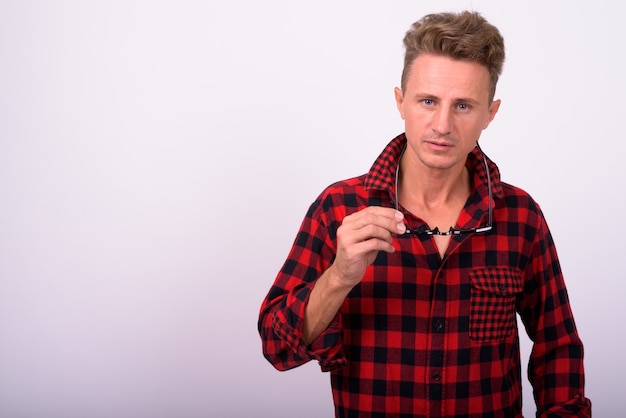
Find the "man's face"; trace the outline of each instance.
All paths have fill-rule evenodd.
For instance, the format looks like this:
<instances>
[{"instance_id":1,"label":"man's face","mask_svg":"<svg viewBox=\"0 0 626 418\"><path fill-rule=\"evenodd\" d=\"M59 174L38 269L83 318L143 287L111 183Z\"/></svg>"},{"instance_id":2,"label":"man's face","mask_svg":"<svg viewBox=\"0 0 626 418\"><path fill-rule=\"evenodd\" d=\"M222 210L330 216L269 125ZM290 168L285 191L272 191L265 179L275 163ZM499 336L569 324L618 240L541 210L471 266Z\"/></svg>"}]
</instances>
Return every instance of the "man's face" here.
<instances>
[{"instance_id":1,"label":"man's face","mask_svg":"<svg viewBox=\"0 0 626 418\"><path fill-rule=\"evenodd\" d=\"M445 57L427 54L418 56L414 62L408 75L404 91L396 88L395 93L398 110L405 123L405 130L408 141L407 156L409 163L420 163L430 169L443 170L464 165L468 154L475 146L483 129L487 127L497 112L500 101L489 102L490 90L490 77L487 68L477 63L455 60Z\"/></svg>"}]
</instances>

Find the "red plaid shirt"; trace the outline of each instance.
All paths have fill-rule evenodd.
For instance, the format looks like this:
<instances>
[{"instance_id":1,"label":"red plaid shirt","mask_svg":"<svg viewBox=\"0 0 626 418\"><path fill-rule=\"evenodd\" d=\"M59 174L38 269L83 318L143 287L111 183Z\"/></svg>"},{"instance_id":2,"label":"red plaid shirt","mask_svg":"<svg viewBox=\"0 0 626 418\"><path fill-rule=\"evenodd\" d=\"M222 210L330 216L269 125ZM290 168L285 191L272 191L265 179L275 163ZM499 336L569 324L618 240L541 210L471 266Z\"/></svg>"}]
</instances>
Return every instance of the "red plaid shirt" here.
<instances>
[{"instance_id":1,"label":"red plaid shirt","mask_svg":"<svg viewBox=\"0 0 626 418\"><path fill-rule=\"evenodd\" d=\"M534 342L528 371L540 417L591 416L591 403L584 395L583 347L576 330L554 244L539 206L523 191L500 181L498 166L489 160L494 203L492 231L453 236L442 260L430 236L401 235L395 238L400 250L391 254L380 252L360 283L349 294L330 326L309 347L302 344L303 322L306 302L317 278L332 264L336 251L336 231L345 216L369 206L395 207L395 174L406 139L402 133L387 146L366 175L339 182L327 188L311 206L302 224L289 255L261 307L259 327L265 357L279 370L286 370L312 360L318 361L323 371L330 371L336 417L520 417L522 413L520 356L516 312L521 316L527 333ZM468 155L467 165L474 179L474 190L459 218L456 228L470 228L484 225L488 215L488 195L486 171L478 149ZM404 210L406 224L413 229L425 223L421 219Z\"/></svg>"}]
</instances>

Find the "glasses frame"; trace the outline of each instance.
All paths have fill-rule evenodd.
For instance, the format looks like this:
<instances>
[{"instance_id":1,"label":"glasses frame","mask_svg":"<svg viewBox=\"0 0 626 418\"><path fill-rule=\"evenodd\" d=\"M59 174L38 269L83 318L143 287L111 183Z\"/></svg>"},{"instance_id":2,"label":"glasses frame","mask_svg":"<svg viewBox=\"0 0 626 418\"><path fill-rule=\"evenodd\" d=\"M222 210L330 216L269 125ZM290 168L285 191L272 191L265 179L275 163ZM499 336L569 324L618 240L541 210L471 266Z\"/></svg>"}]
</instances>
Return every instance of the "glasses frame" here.
<instances>
[{"instance_id":1,"label":"glasses frame","mask_svg":"<svg viewBox=\"0 0 626 418\"><path fill-rule=\"evenodd\" d=\"M452 227L447 231L440 231L438 227L430 229L425 225L412 229L407 228L403 235L425 235L430 236L437 235L442 236L463 235L473 233L481 233L490 231L493 227L493 202L490 171L486 157L479 145L476 143L476 147L480 150L487 175L488 191L488 220L485 226L465 229L456 229ZM399 203L398 198L398 185L400 166L400 161L406 149L406 146L399 158L395 179L395 209L398 210Z\"/></svg>"}]
</instances>

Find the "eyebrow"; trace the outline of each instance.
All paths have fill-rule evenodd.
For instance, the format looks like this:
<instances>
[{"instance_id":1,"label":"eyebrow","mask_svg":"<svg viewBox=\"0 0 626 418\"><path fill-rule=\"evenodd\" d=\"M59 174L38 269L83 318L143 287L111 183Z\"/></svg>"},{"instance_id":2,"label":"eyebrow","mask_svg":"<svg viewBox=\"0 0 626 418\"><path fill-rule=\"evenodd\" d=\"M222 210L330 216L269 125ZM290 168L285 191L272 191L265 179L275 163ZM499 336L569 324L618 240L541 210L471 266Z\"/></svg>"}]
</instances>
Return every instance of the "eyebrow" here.
<instances>
[{"instance_id":1,"label":"eyebrow","mask_svg":"<svg viewBox=\"0 0 626 418\"><path fill-rule=\"evenodd\" d=\"M438 101L441 99L439 97L433 94L427 93L422 93L418 92L413 96L417 99L430 99ZM482 103L478 100L474 99L465 97L465 98L464 99L463 97L454 99L455 104L456 103L465 103L473 105L478 105Z\"/></svg>"},{"instance_id":2,"label":"eyebrow","mask_svg":"<svg viewBox=\"0 0 626 418\"><path fill-rule=\"evenodd\" d=\"M477 100L469 98L460 98L455 100L456 103L467 103L473 105L479 105L481 102Z\"/></svg>"}]
</instances>

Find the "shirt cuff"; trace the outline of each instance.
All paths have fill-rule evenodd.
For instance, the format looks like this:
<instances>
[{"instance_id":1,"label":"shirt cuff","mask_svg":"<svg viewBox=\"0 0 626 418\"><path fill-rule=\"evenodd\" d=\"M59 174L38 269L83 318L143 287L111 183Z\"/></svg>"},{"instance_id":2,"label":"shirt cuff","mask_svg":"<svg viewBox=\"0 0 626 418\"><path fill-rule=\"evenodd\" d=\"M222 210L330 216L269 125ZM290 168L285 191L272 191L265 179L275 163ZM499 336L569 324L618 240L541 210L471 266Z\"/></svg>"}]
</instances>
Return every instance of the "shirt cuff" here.
<instances>
[{"instance_id":1,"label":"shirt cuff","mask_svg":"<svg viewBox=\"0 0 626 418\"><path fill-rule=\"evenodd\" d=\"M542 418L563 418L568 417L587 418L591 418L591 401L582 394L578 394L575 398L570 400L564 404L556 405L543 412L540 416Z\"/></svg>"},{"instance_id":2,"label":"shirt cuff","mask_svg":"<svg viewBox=\"0 0 626 418\"><path fill-rule=\"evenodd\" d=\"M272 321L276 335L286 343L298 358L318 361L323 372L331 371L345 366L347 362L343 350L343 336L340 313L338 313L329 325L309 346L305 346L302 340L303 333L305 308L314 282L295 290L287 296L284 306L276 311Z\"/></svg>"}]
</instances>

